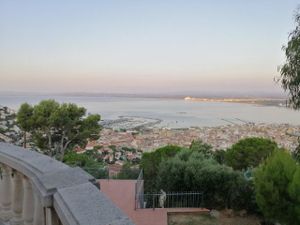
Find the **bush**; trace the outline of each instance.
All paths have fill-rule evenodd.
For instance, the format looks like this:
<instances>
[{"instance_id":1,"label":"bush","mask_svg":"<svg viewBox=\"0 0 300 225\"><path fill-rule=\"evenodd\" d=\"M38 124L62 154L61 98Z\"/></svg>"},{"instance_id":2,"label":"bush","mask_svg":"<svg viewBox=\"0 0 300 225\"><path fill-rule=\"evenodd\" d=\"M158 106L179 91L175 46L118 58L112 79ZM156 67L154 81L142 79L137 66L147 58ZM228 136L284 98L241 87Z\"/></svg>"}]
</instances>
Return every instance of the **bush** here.
<instances>
[{"instance_id":1,"label":"bush","mask_svg":"<svg viewBox=\"0 0 300 225\"><path fill-rule=\"evenodd\" d=\"M289 153L282 151L276 151L264 164L259 167L255 173L255 186L257 203L266 218L272 220L276 220L273 222L278 222L289 225L296 225L300 224L300 167L292 158Z\"/></svg>"},{"instance_id":2,"label":"bush","mask_svg":"<svg viewBox=\"0 0 300 225\"><path fill-rule=\"evenodd\" d=\"M138 178L140 171L138 168L134 167L129 163L125 163L122 167L122 168L119 174L118 174L116 178L119 179L123 179L136 180Z\"/></svg>"},{"instance_id":3,"label":"bush","mask_svg":"<svg viewBox=\"0 0 300 225\"><path fill-rule=\"evenodd\" d=\"M210 208L225 208L223 207L242 209L248 209L254 205L250 204L253 200L253 188L251 188L251 183L244 178L242 173L234 170L227 166L218 164L213 158L207 158L207 156L200 152L193 152L188 149L180 152L173 158L171 158L166 161L162 161L159 167L159 171L156 182L156 189L162 189L166 191L187 191L204 192L204 206Z\"/></svg>"},{"instance_id":4,"label":"bush","mask_svg":"<svg viewBox=\"0 0 300 225\"><path fill-rule=\"evenodd\" d=\"M85 153L81 154L78 154L72 151L65 154L63 161L63 162L72 167L76 167L76 166L80 167L87 172L96 178L96 179L107 178L108 176L107 170L103 164L94 159L89 155Z\"/></svg>"},{"instance_id":5,"label":"bush","mask_svg":"<svg viewBox=\"0 0 300 225\"><path fill-rule=\"evenodd\" d=\"M144 172L145 188L145 190L152 191L156 190L155 189L155 182L157 175L159 166L161 161L174 157L178 152L182 150L182 148L178 146L170 145L163 147L156 150L152 152L144 153L142 156L141 163L140 165Z\"/></svg>"}]
</instances>

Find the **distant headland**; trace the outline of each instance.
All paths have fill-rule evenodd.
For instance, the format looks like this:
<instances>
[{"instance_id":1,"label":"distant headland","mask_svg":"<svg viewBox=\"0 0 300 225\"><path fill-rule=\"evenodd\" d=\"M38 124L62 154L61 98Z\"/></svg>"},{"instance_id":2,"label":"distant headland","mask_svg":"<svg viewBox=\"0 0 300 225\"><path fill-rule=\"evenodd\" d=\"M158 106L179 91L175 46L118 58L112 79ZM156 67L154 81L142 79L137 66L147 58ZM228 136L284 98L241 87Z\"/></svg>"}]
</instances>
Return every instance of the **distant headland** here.
<instances>
[{"instance_id":1,"label":"distant headland","mask_svg":"<svg viewBox=\"0 0 300 225\"><path fill-rule=\"evenodd\" d=\"M189 101L206 102L217 102L236 103L242 103L253 104L269 106L275 106L286 107L287 105L287 103L285 99L281 98L204 98L187 96L187 97L184 98L185 101Z\"/></svg>"}]
</instances>

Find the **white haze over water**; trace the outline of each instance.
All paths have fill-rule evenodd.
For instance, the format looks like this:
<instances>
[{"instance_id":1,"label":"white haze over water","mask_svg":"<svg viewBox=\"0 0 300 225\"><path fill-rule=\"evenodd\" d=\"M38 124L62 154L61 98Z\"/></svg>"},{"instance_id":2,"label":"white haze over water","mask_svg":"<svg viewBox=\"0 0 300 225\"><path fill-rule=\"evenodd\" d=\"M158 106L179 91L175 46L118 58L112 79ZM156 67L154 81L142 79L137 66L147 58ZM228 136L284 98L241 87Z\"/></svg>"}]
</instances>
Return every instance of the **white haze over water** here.
<instances>
[{"instance_id":1,"label":"white haze over water","mask_svg":"<svg viewBox=\"0 0 300 225\"><path fill-rule=\"evenodd\" d=\"M31 95L0 95L0 105L9 107L13 109L17 110L22 103L27 102L31 104L35 104L44 99L54 99L60 102L70 102L75 103L86 108L89 113L99 113L103 120L112 120L117 119L121 116L128 116L158 119L162 121L160 126L174 128L184 128L194 126L214 126L230 124L230 122L241 124L241 120L250 122L261 123L287 123L295 125L300 125L300 112L281 107L269 106L261 106L249 104L216 102L200 102L184 101L183 99L169 98L141 98L136 97L82 96L50 95L41 95L37 96Z\"/></svg>"}]
</instances>

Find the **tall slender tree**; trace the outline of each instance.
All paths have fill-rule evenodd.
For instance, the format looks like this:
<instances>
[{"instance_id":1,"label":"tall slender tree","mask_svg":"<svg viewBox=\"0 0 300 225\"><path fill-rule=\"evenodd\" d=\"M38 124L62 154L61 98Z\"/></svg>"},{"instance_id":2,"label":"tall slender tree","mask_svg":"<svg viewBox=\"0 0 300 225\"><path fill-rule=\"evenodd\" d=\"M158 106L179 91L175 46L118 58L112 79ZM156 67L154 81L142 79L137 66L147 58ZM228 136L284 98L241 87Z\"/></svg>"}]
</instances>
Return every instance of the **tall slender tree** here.
<instances>
[{"instance_id":1,"label":"tall slender tree","mask_svg":"<svg viewBox=\"0 0 300 225\"><path fill-rule=\"evenodd\" d=\"M279 80L281 81L281 85L286 92L288 92L289 98L289 105L298 111L300 108L300 7L295 15L295 25L296 25L295 29L290 32L288 42L283 48L286 57L286 61L282 67L280 68L280 72L281 76ZM299 157L300 153L300 143L294 151L294 156Z\"/></svg>"},{"instance_id":2,"label":"tall slender tree","mask_svg":"<svg viewBox=\"0 0 300 225\"><path fill-rule=\"evenodd\" d=\"M296 26L294 30L290 32L288 42L283 48L286 57L286 61L282 67L281 66L280 71L281 77L280 78L281 84L284 90L288 92L290 105L295 109L300 109L300 15L299 10L295 16L295 22Z\"/></svg>"}]
</instances>

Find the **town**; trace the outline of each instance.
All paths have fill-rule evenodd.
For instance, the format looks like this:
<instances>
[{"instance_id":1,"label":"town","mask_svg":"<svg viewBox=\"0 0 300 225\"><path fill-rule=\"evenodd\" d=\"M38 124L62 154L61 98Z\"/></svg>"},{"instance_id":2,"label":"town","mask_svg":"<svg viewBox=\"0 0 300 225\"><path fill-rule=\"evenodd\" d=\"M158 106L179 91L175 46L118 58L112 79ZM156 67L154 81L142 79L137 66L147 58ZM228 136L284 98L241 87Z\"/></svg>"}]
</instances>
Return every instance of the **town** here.
<instances>
[{"instance_id":1,"label":"town","mask_svg":"<svg viewBox=\"0 0 300 225\"><path fill-rule=\"evenodd\" d=\"M14 143L18 145L21 145L22 140L21 139L21 132L20 128L16 125L16 116L15 111L7 107L3 106L0 105L0 142L3 141L3 142Z\"/></svg>"},{"instance_id":2,"label":"town","mask_svg":"<svg viewBox=\"0 0 300 225\"><path fill-rule=\"evenodd\" d=\"M275 141L279 146L292 151L298 146L298 142L297 137L291 136L290 134L299 132L300 126L287 124L256 124L252 123L240 124L233 124L214 127L202 127L180 128L176 129L153 127L153 118L150 124L142 124L147 126L138 126L129 130L121 129L117 127L109 128L105 127L100 131L100 136L98 140L89 140L85 147L76 146L75 151L80 154L92 150L96 150L102 161L111 164L115 164L121 166L128 162L138 164L142 156L142 152L148 152L167 145L176 145L188 148L193 140L200 140L212 146L214 150L222 149L226 149L241 139L248 137L261 137L268 138ZM16 124L16 116L14 110L2 106L0 109L0 141L11 143L21 146L23 142L20 128ZM131 118L138 125L137 119ZM33 149L34 147L31 143Z\"/></svg>"},{"instance_id":3,"label":"town","mask_svg":"<svg viewBox=\"0 0 300 225\"><path fill-rule=\"evenodd\" d=\"M296 137L289 135L300 130L300 126L295 126L287 124L243 124L241 125L232 125L213 127L200 127L176 129L158 128L139 130L132 130L128 131L120 130L116 130L105 128L101 130L99 139L95 141L89 141L85 148L81 148L77 147L76 150L79 153L95 149L103 156L103 160L111 164L123 165L125 161L138 162L142 156L142 152L148 152L167 145L176 145L188 148L193 140L200 140L211 145L214 150L222 149L226 149L241 139L248 137L261 137L268 138L275 141L278 145L291 151L297 147L298 141Z\"/></svg>"}]
</instances>

